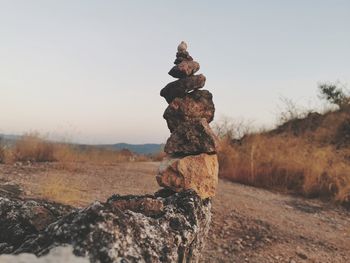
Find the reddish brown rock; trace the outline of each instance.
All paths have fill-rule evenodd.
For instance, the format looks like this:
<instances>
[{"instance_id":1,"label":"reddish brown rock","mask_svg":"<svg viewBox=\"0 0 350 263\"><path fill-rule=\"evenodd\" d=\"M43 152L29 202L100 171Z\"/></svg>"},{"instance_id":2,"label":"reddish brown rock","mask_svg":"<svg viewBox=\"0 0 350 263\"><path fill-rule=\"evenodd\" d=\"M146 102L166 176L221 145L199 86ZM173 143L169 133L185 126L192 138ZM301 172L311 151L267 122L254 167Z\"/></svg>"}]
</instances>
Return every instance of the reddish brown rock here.
<instances>
[{"instance_id":1,"label":"reddish brown rock","mask_svg":"<svg viewBox=\"0 0 350 263\"><path fill-rule=\"evenodd\" d=\"M170 73L167 73L175 78L184 78L192 75L197 72L200 68L200 66L198 62L194 61L191 61L185 60L180 63L172 68L169 72Z\"/></svg>"},{"instance_id":2,"label":"reddish brown rock","mask_svg":"<svg viewBox=\"0 0 350 263\"><path fill-rule=\"evenodd\" d=\"M174 64L178 65L179 64L183 61L193 61L193 59L189 54L187 51L182 51L184 52L177 52L176 57L176 61L175 59Z\"/></svg>"},{"instance_id":3,"label":"reddish brown rock","mask_svg":"<svg viewBox=\"0 0 350 263\"><path fill-rule=\"evenodd\" d=\"M134 212L141 213L147 216L158 216L162 214L164 206L162 201L155 199L151 197L138 198L137 196L133 196L132 198L126 199L117 199L115 200L110 202L112 206L121 210L121 211L130 210Z\"/></svg>"},{"instance_id":4,"label":"reddish brown rock","mask_svg":"<svg viewBox=\"0 0 350 263\"><path fill-rule=\"evenodd\" d=\"M199 154L201 155L186 156L188 157L174 159L170 158L162 162L157 177L157 181L160 186L179 192L189 189L193 190L203 199L215 196L215 194L218 182L218 162L217 155Z\"/></svg>"},{"instance_id":5,"label":"reddish brown rock","mask_svg":"<svg viewBox=\"0 0 350 263\"><path fill-rule=\"evenodd\" d=\"M172 82L168 84L161 90L160 95L165 98L168 103L169 103L173 100L178 97L180 98L184 97L187 93L193 90L195 90L203 88L205 84L206 78L204 75L200 74L196 75L185 78Z\"/></svg>"},{"instance_id":6,"label":"reddish brown rock","mask_svg":"<svg viewBox=\"0 0 350 263\"><path fill-rule=\"evenodd\" d=\"M208 124L212 121L214 117L215 108L214 104L212 100L212 95L209 91L205 90L196 90L186 95L182 98L175 98L169 105L165 111L163 116L165 120L166 119L169 130L172 132L183 122L188 121L192 119L196 119L205 118Z\"/></svg>"},{"instance_id":7,"label":"reddish brown rock","mask_svg":"<svg viewBox=\"0 0 350 263\"><path fill-rule=\"evenodd\" d=\"M182 123L173 131L166 144L164 150L168 154L174 156L181 156L197 154L202 153L216 153L217 139L206 120L207 119L202 118L202 119L191 120Z\"/></svg>"}]
</instances>

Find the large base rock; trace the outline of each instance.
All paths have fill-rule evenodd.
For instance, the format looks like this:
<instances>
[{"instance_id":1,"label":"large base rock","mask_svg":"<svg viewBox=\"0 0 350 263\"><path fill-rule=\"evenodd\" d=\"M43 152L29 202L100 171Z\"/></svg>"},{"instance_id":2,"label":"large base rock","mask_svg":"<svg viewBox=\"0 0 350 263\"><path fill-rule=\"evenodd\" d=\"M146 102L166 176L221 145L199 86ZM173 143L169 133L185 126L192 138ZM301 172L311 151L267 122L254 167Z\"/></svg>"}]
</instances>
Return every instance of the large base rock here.
<instances>
[{"instance_id":1,"label":"large base rock","mask_svg":"<svg viewBox=\"0 0 350 263\"><path fill-rule=\"evenodd\" d=\"M215 194L218 182L218 162L217 155L200 154L200 155L189 156L182 158L172 158L164 160L159 168L159 172L156 178L159 185L178 192L188 189L192 189L196 191L199 196L204 199L209 197L213 197Z\"/></svg>"},{"instance_id":2,"label":"large base rock","mask_svg":"<svg viewBox=\"0 0 350 263\"><path fill-rule=\"evenodd\" d=\"M158 262L199 262L200 257L209 228L211 217L211 200L201 200L194 191L187 191L179 193L162 190L154 195L138 196L113 196L105 203L96 202L85 208L71 213L52 223L39 233L33 232L24 239L27 240L17 248L4 253L33 253L39 256L49 253L52 248L71 245L75 255L87 258L92 262L120 262L127 263L145 262L149 263ZM7 214L6 218L10 219L11 215Z\"/></svg>"}]
</instances>

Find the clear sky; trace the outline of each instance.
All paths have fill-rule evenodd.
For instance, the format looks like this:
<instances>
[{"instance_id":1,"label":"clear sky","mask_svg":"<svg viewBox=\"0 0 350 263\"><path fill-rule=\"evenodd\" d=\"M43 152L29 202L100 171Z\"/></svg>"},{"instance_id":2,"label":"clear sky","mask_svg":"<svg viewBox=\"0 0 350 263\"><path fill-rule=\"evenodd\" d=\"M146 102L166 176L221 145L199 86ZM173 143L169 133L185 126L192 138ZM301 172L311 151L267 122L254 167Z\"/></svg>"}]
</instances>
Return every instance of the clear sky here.
<instances>
[{"instance_id":1,"label":"clear sky","mask_svg":"<svg viewBox=\"0 0 350 263\"><path fill-rule=\"evenodd\" d=\"M159 95L160 89L173 79L167 73L173 64L178 43L182 40L188 41L190 54L202 65L200 72L207 76L206 88L213 93L216 106L216 120L223 116L253 120L262 125L272 125L276 119L276 108L280 96L288 97L303 105L317 98L317 83L323 81L339 81L350 84L350 1L324 0L262 0L251 1L175 0L127 0L123 1L59 0L0 0L0 133L14 134L35 130L72 141L88 143L106 143L127 142L131 143L164 142L170 134L162 117L167 104Z\"/></svg>"}]
</instances>

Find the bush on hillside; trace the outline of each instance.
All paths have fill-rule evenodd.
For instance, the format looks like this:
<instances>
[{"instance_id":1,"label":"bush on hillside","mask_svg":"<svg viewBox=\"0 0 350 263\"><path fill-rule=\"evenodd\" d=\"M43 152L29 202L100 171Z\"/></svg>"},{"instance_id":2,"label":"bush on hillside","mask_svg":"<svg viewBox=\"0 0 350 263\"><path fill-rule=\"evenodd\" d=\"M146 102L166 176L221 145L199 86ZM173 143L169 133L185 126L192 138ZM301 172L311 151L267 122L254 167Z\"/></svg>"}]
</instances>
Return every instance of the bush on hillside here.
<instances>
[{"instance_id":1,"label":"bush on hillside","mask_svg":"<svg viewBox=\"0 0 350 263\"><path fill-rule=\"evenodd\" d=\"M337 201L350 207L350 112L344 105L347 99L345 91L341 93L332 93L332 87L329 100L339 103L340 110L328 111L322 114L316 112L302 111L288 100L285 104L286 109L279 120L284 122L272 130L241 135L236 139L237 130L242 129L226 122L219 126L220 146L218 152L220 167L219 177L237 182L260 187L299 194L309 197L319 197Z\"/></svg>"},{"instance_id":2,"label":"bush on hillside","mask_svg":"<svg viewBox=\"0 0 350 263\"><path fill-rule=\"evenodd\" d=\"M350 106L350 96L349 92L344 85L340 88L341 84L337 83L322 83L318 86L320 94L320 97L326 100L332 104L336 105L341 109L346 108Z\"/></svg>"}]
</instances>

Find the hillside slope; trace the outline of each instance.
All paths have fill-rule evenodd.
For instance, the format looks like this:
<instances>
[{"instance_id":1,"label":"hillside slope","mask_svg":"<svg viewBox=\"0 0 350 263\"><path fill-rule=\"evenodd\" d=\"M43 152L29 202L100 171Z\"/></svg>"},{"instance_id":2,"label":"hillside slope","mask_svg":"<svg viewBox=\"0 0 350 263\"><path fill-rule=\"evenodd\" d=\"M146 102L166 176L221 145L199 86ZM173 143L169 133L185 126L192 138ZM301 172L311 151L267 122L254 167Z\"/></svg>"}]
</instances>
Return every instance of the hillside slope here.
<instances>
[{"instance_id":1,"label":"hillside slope","mask_svg":"<svg viewBox=\"0 0 350 263\"><path fill-rule=\"evenodd\" d=\"M350 206L350 110L341 110L322 114L310 113L304 118L290 120L273 130L247 135L239 140L224 139L221 143L220 160L220 177L247 184L301 194L310 197L318 197L337 201Z\"/></svg>"}]
</instances>

